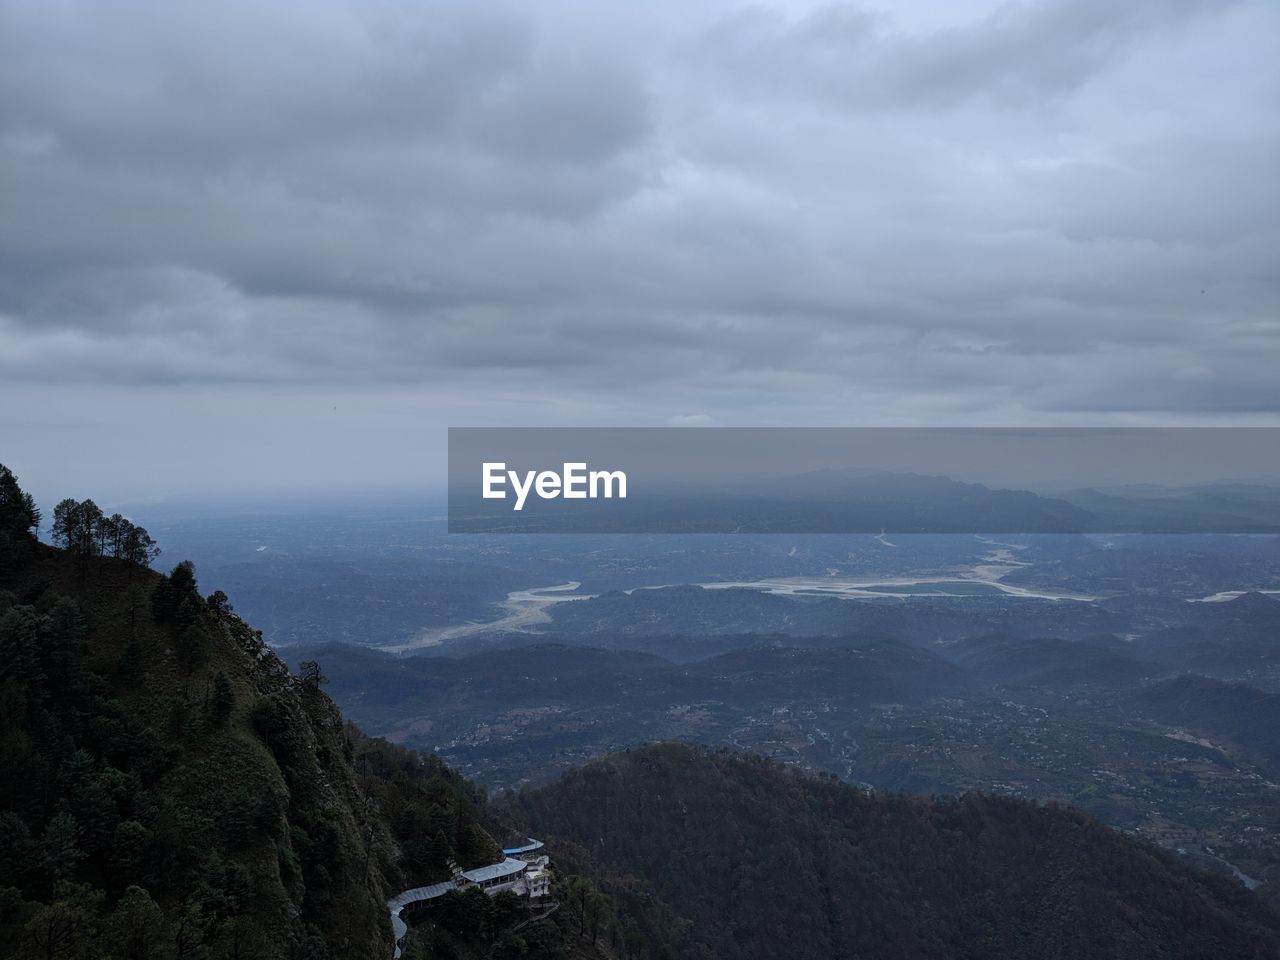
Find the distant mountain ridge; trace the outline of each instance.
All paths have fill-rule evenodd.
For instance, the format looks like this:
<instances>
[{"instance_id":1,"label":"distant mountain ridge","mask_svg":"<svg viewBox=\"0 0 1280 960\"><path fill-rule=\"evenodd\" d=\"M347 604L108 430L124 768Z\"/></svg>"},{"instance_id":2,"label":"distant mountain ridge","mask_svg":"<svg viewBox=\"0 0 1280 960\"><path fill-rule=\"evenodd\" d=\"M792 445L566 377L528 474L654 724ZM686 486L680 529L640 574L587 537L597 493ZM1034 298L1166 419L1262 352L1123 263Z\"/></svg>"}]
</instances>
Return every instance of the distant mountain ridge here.
<instances>
[{"instance_id":1,"label":"distant mountain ridge","mask_svg":"<svg viewBox=\"0 0 1280 960\"><path fill-rule=\"evenodd\" d=\"M1165 723L1203 730L1234 740L1243 746L1266 756L1276 770L1280 773L1280 696L1240 683L1233 683L1192 675L1184 675L1157 683L1143 689L1133 699L1134 704L1146 715Z\"/></svg>"},{"instance_id":2,"label":"distant mountain ridge","mask_svg":"<svg viewBox=\"0 0 1280 960\"><path fill-rule=\"evenodd\" d=\"M292 673L218 592L202 597L190 563L161 575L132 562L41 545L23 530L0 543L0 857L0 956L112 956L274 960L372 960L390 955L388 893L449 876L451 859L465 866L492 862L513 831L546 839L563 877L563 910L545 923L518 930L484 898L452 902L410 943L409 960L441 958L770 960L774 957L909 960L1104 956L1259 957L1280 950L1280 917L1228 879L1205 876L1076 812L975 796L933 801L870 793L826 777L803 777L753 755L731 755L670 743L617 753L496 804L438 759L367 738L350 726L322 688L329 680L312 659ZM322 649L333 690L368 675L394 675L395 710L424 693L483 712L490 727L527 712L555 712L566 689L604 713L657 703L662 717L697 713L711 696L730 706L773 697L784 715L802 690L866 701L924 699L972 683L972 669L927 647L868 639L789 648L768 641L685 665L644 653L554 645L488 652L463 661ZM1194 684L1152 686L1151 717L1204 702L1223 717L1266 722L1274 705L1253 690ZM1252 596L1195 615L1265 624L1272 609ZM1020 649L996 642L978 650L986 671L1022 669ZM497 682L478 690L476 670ZM1235 736L1266 732L1243 723Z\"/></svg>"},{"instance_id":3,"label":"distant mountain ridge","mask_svg":"<svg viewBox=\"0 0 1280 960\"><path fill-rule=\"evenodd\" d=\"M1062 499L1090 513L1094 523L1115 530L1175 530L1183 532L1243 532L1251 529L1260 532L1280 530L1280 486L1234 483L1221 483L1167 488L1144 486L1103 490L1084 488L1063 493Z\"/></svg>"},{"instance_id":4,"label":"distant mountain ridge","mask_svg":"<svg viewBox=\"0 0 1280 960\"><path fill-rule=\"evenodd\" d=\"M1169 490L1165 496L1127 495L1084 487L1058 496L914 473L867 473L827 469L763 480L723 484L719 487L664 485L630 491L627 499L581 501L527 499L519 513L504 502L496 507L468 487L451 492L450 527L457 532L826 533L981 533L994 534L1156 532L1280 533L1280 494L1267 487L1221 485Z\"/></svg>"},{"instance_id":5,"label":"distant mountain ridge","mask_svg":"<svg viewBox=\"0 0 1280 960\"><path fill-rule=\"evenodd\" d=\"M1076 811L977 796L934 801L865 793L831 778L811 778L756 759L669 743L617 753L513 800L513 810L565 850L564 860L594 875L671 955L694 960L753 960L785 956L794 960L927 960L1074 960L1085 957L1131 957L1217 960L1274 956L1280 949L1280 918L1232 881L1190 871L1154 848L1115 833Z\"/></svg>"},{"instance_id":6,"label":"distant mountain ridge","mask_svg":"<svg viewBox=\"0 0 1280 960\"><path fill-rule=\"evenodd\" d=\"M1066 687L1084 683L1108 686L1128 683L1164 671L1159 665L1139 660L1112 648L1078 640L1029 639L996 635L959 641L945 648L945 655L960 665L992 682L1017 685L1033 685Z\"/></svg>"}]
</instances>

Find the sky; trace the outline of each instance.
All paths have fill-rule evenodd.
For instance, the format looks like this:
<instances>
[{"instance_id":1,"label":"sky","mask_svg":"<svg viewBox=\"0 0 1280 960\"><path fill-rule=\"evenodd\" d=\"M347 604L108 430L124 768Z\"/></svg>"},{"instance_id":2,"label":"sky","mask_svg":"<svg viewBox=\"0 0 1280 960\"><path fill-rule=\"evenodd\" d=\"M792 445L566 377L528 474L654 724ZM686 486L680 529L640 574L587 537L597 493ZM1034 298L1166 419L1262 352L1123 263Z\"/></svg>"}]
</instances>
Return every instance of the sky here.
<instances>
[{"instance_id":1,"label":"sky","mask_svg":"<svg viewBox=\"0 0 1280 960\"><path fill-rule=\"evenodd\" d=\"M1280 5L1268 0L1072 0L858 3L602 2L128 2L0 0L0 459L42 497L157 498L179 494L413 487L442 480L446 426L1279 425L1280 406Z\"/></svg>"}]
</instances>

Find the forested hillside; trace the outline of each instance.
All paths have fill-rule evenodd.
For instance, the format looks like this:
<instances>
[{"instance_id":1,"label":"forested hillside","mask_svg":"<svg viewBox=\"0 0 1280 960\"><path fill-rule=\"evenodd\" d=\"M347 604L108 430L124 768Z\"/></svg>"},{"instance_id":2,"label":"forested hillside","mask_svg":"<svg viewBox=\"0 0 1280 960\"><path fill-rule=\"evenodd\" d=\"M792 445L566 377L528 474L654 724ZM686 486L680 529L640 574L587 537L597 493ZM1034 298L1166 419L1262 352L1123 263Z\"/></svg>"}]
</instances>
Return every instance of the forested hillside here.
<instances>
[{"instance_id":1,"label":"forested hillside","mask_svg":"<svg viewBox=\"0 0 1280 960\"><path fill-rule=\"evenodd\" d=\"M18 956L78 957L97 947L140 958L206 949L216 956L386 957L390 949L385 907L392 844L384 824L370 813L352 765L356 747L331 701L320 691L317 677L297 681L223 601L201 599L190 566L180 565L166 578L128 561L74 554L31 543L0 586L0 710L4 719L0 761L7 774L0 783L0 872L6 883L1 923Z\"/></svg>"},{"instance_id":2,"label":"forested hillside","mask_svg":"<svg viewBox=\"0 0 1280 960\"><path fill-rule=\"evenodd\" d=\"M488 830L485 796L439 761L364 737L345 721L324 691L320 667L310 662L296 677L237 615L221 591L202 598L190 563L178 563L166 577L147 568L155 550L120 554L96 533L100 519L120 530L119 521L72 502L57 513L78 523L60 550L35 541L39 510L0 466L0 912L0 958L204 960L387 960L393 947L386 898L392 891L448 877L448 858L470 868L502 857ZM453 931L442 929L411 947L410 955L565 957L578 940L554 926L513 936L483 895Z\"/></svg>"},{"instance_id":3,"label":"forested hillside","mask_svg":"<svg viewBox=\"0 0 1280 960\"><path fill-rule=\"evenodd\" d=\"M894 958L991 958L1258 958L1280 956L1280 918L1229 879L1192 872L1161 852L1109 829L1077 811L972 795L957 799L920 799L863 792L831 778L809 778L760 759L665 743L618 754L570 773L554 784L524 793L513 801L515 813L562 849L562 860L595 876L650 937L681 958Z\"/></svg>"},{"instance_id":4,"label":"forested hillside","mask_svg":"<svg viewBox=\"0 0 1280 960\"><path fill-rule=\"evenodd\" d=\"M510 894L490 898L477 889L446 894L406 945L405 960L745 960L827 958L1259 958L1280 955L1280 918L1229 878L1199 874L1075 811L975 796L927 800L863 792L832 778L803 777L762 759L668 744L618 753L497 804L443 763L364 736L343 718L324 690L327 680L316 661L303 662L294 676L218 590L204 597L189 562L156 574L147 532L86 502L64 501L55 513L60 549L36 542L40 511L0 467L0 890L0 960L384 960L392 955L387 895L447 877L450 858L467 867L493 863L513 836L539 835L557 860L559 913L529 927ZM897 693L954 668L883 644L858 651L750 651L698 665L728 690L743 670L763 670L792 694L800 686L868 683L867 669ZM601 654L604 660L655 668L654 658Z\"/></svg>"}]
</instances>

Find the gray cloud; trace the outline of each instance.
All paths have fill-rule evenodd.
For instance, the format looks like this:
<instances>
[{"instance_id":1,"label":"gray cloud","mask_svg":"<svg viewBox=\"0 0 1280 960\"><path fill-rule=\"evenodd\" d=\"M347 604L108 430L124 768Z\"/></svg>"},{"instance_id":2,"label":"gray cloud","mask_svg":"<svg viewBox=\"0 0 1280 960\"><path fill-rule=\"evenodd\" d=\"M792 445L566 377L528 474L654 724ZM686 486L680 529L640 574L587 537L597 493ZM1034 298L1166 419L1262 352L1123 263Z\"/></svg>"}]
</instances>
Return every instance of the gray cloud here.
<instances>
[{"instance_id":1,"label":"gray cloud","mask_svg":"<svg viewBox=\"0 0 1280 960\"><path fill-rule=\"evenodd\" d=\"M222 434L286 479L292 462L251 413L270 407L308 436L311 410L358 409L362 415L318 434L355 448L406 429L395 409L441 422L795 423L1168 422L1280 414L1280 176L1280 73L1274 53L1280 10L1265 0L904 3L890 13L853 4L593 4L564 0L541 3L42 4L0 1L0 398L11 406L53 391L52 410L92 405L123 431L141 401L196 416L190 397L204 397L229 426ZM0 437L52 476L59 459L21 416L9 414ZM208 465L194 443L179 455L196 476Z\"/></svg>"},{"instance_id":2,"label":"gray cloud","mask_svg":"<svg viewBox=\"0 0 1280 960\"><path fill-rule=\"evenodd\" d=\"M920 32L901 32L887 15L846 4L824 4L798 16L755 6L727 16L704 36L699 49L705 61L725 71L728 84L761 93L822 94L851 107L896 108L947 108L977 99L1036 109L1078 90L1140 43L1214 8L1208 0L1139 0L1121 5L1103 0L1046 0L1036 3L1004 3L961 24Z\"/></svg>"}]
</instances>

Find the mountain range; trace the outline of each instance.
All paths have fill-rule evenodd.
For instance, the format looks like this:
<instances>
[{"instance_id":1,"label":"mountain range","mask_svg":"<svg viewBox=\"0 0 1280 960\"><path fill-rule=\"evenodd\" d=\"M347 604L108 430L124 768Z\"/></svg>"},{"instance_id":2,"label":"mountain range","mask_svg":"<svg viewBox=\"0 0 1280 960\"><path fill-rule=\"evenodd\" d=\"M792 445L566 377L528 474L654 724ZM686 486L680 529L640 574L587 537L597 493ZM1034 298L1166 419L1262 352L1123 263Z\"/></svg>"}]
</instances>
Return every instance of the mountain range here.
<instances>
[{"instance_id":1,"label":"mountain range","mask_svg":"<svg viewBox=\"0 0 1280 960\"><path fill-rule=\"evenodd\" d=\"M91 537L77 551L51 548L29 536L30 516L0 541L0 865L0 958L375 960L393 953L388 897L402 888L441 881L458 869L492 863L506 846L539 836L552 854L558 912L528 925L501 899L452 895L417 921L404 948L406 958L628 959L797 957L928 958L1124 956L1202 958L1275 956L1280 947L1280 916L1230 878L1201 872L1076 810L985 796L911 798L866 790L759 757L670 743L620 748L544 784L493 799L438 758L367 737L347 721L325 690L359 682L359 661L305 661L292 673L219 590L202 596L191 563L158 575L143 562L96 555ZM783 701L801 694L913 703L973 682L964 662L901 643L873 642L798 649L768 643L679 666L647 654L538 648L497 653L479 663L377 659L364 668L404 676L387 694L405 699L427 678L456 705L495 712L522 695L533 710L566 683L605 710L628 710L661 691L714 689L726 704L750 707L761 683ZM1178 712L1218 698L1238 703L1232 729L1241 737L1257 735L1247 716L1270 707L1213 686L1200 691L1154 687L1148 709ZM1022 670L1001 642L965 651L992 669ZM477 667L497 685L486 692L466 690Z\"/></svg>"}]
</instances>

